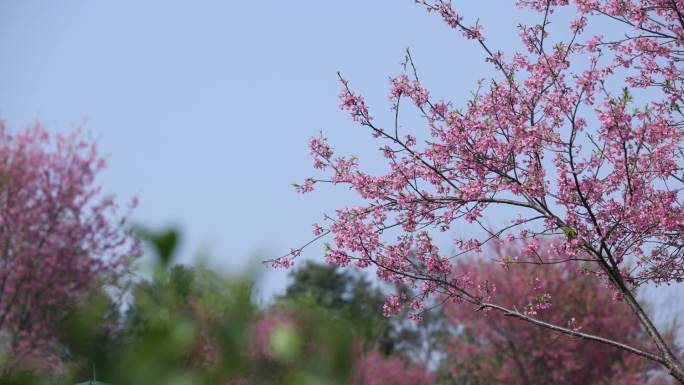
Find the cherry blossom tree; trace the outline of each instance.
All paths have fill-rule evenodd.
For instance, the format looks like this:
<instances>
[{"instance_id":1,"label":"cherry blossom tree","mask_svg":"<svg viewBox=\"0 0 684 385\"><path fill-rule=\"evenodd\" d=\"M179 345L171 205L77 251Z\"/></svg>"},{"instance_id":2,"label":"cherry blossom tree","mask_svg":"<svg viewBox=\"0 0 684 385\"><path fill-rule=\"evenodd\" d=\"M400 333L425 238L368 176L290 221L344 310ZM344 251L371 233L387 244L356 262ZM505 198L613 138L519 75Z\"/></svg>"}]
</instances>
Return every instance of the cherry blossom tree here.
<instances>
[{"instance_id":1,"label":"cherry blossom tree","mask_svg":"<svg viewBox=\"0 0 684 385\"><path fill-rule=\"evenodd\" d=\"M400 356L396 355L394 356L384 357L375 349L364 353L354 362L350 383L352 385L429 385L435 383L435 375L428 372L426 368L421 365L411 364Z\"/></svg>"},{"instance_id":2,"label":"cherry blossom tree","mask_svg":"<svg viewBox=\"0 0 684 385\"><path fill-rule=\"evenodd\" d=\"M674 379L657 368L657 363L605 344L588 344L580 339L566 338L525 322L509 319L499 312L492 311L474 312L466 306L452 304L445 307L448 319L456 333L450 336L446 345L448 368L453 379L466 378L470 383L487 384L517 384L546 383L579 384L674 384ZM496 287L491 300L509 308L518 308L534 314L535 318L554 324L570 324L574 329L592 333L631 345L650 346L649 339L624 302L614 301L610 292L596 276L584 270L581 263L569 263L539 266L527 264L514 264L505 269L494 259L469 258L460 262L457 268L462 274L470 274L479 285L486 281ZM518 251L515 245L507 244L492 250L489 254L499 259Z\"/></svg>"},{"instance_id":3,"label":"cherry blossom tree","mask_svg":"<svg viewBox=\"0 0 684 385\"><path fill-rule=\"evenodd\" d=\"M365 202L358 206L341 208L314 227L315 237L331 237L326 260L337 265L376 266L379 277L389 282L413 285L420 293L414 297L391 296L384 307L388 316L409 305L418 318L426 299L437 296L482 310L490 309L540 327L631 352L665 366L678 381L684 384L684 366L634 295L637 288L646 284L661 285L684 281L684 213L682 188L684 184L683 112L684 0L518 0L517 5L537 14L538 24L518 26L523 49L507 53L489 44L483 26L462 15L448 0L417 0L418 5L441 17L447 25L479 48L492 69L491 79L479 83L471 99L461 103L433 99L420 77L409 51L400 73L391 79L389 96L393 106L394 121L376 122L365 100L342 76L341 108L380 141L388 172L378 175L363 171L356 156L338 156L323 135L310 139L309 148L321 176L311 177L295 188L305 194L322 182L349 187ZM508 256L504 262L550 264L577 261L587 262L616 301L624 301L652 342L653 351L579 330L566 323L550 323L536 317L533 312L508 307L492 300L493 285L474 282L453 263L458 255L479 251L489 241L528 242L519 255ZM454 239L455 253L440 250L434 235L465 225L482 227L481 236ZM424 117L424 132L402 133L400 109L406 100ZM564 34L551 35L548 25L561 13L573 15ZM493 208L510 212L510 221L497 227L485 226ZM289 266L302 249L298 248L272 262L277 266ZM550 253L542 255L537 251L543 240L551 242Z\"/></svg>"},{"instance_id":4,"label":"cherry blossom tree","mask_svg":"<svg viewBox=\"0 0 684 385\"><path fill-rule=\"evenodd\" d=\"M0 329L5 359L3 366L6 371L16 367L43 369L59 365L61 352L56 332L57 323L90 289L114 283L125 272L127 257L137 255L137 244L129 235L124 223L116 214L117 206L111 197L101 197L95 178L106 164L98 154L95 146L83 140L77 132L65 136L51 135L38 124L24 130L12 132L0 123Z\"/></svg>"}]
</instances>

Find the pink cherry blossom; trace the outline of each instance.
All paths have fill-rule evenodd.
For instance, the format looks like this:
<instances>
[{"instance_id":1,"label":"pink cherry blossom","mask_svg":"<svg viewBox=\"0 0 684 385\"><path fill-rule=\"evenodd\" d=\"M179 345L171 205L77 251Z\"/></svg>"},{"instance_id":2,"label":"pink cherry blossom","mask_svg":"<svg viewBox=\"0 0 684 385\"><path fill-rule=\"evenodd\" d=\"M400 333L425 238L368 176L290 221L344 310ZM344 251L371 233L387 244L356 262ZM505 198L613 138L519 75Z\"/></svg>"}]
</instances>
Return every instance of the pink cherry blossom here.
<instances>
[{"instance_id":1,"label":"pink cherry blossom","mask_svg":"<svg viewBox=\"0 0 684 385\"><path fill-rule=\"evenodd\" d=\"M5 344L1 348L12 358L3 363L6 370L32 362L42 361L41 367L52 365L54 370L60 361L59 342L56 337L55 325L92 287L113 284L127 271L128 259L138 254L138 244L130 235L125 222L117 212L117 206L111 197L101 195L95 179L106 163L98 155L96 146L86 141L76 132L63 136L50 134L39 124L13 133L0 121L0 242L2 253L0 268L0 332L4 337Z\"/></svg>"},{"instance_id":2,"label":"pink cherry blossom","mask_svg":"<svg viewBox=\"0 0 684 385\"><path fill-rule=\"evenodd\" d=\"M469 305L451 304L446 307L447 318L457 332L449 336L446 348L451 373L454 377L463 376L479 383L502 383L506 384L551 383L578 385L604 383L627 385L646 384L674 384L674 378L669 378L650 361L610 346L589 344L578 338L571 338L504 316L500 313L486 310L477 312ZM470 258L459 261L458 272L468 272L478 281L483 281L496 288L492 300L508 307L529 310L539 319L579 331L595 333L623 342L652 349L652 344L625 303L613 301L611 292L604 289L604 285L599 278L583 270L580 262L539 266L530 264L510 263L507 270L495 261L520 251L518 246L508 244L491 251L489 260ZM549 251L544 245L541 252Z\"/></svg>"},{"instance_id":3,"label":"pink cherry blossom","mask_svg":"<svg viewBox=\"0 0 684 385\"><path fill-rule=\"evenodd\" d=\"M341 108L378 140L389 171L372 175L360 167L356 157L334 156L324 137L315 138L314 165L329 176L312 179L319 183L330 183L354 190L364 204L336 210L321 227L330 237L332 261L375 267L381 279L417 288L420 295L401 303L410 306L433 296L449 295L456 301L496 310L531 323L577 336L563 325L546 325L527 313L488 302L490 294L459 274L453 262L461 254L477 251L490 241L527 242L526 250L513 259L542 264L581 260L590 264L590 270L606 283L605 290L618 293L617 299L627 304L655 346L656 354L594 336L588 339L622 348L663 365L684 384L684 367L634 296L635 289L647 283L664 284L684 281L684 125L683 121L684 91L684 0L517 0L517 5L537 14L538 23L518 27L523 49L508 53L489 44L475 18L459 12L449 0L418 0L420 6L439 15L448 26L472 41L493 71L490 80L479 82L472 98L464 101L432 101L427 87L420 82L414 60L407 51L402 72L391 81L390 96L397 121L376 124L364 99L342 76ZM432 235L462 226L480 227L482 235L454 239L455 253L440 249ZM422 132L400 132L401 103L406 97L425 119ZM564 31L553 35L548 27L562 7L575 16ZM490 229L486 219L494 206L509 212L511 223ZM537 247L542 239L552 244L549 253L540 256ZM589 33L599 24L603 35Z\"/></svg>"}]
</instances>

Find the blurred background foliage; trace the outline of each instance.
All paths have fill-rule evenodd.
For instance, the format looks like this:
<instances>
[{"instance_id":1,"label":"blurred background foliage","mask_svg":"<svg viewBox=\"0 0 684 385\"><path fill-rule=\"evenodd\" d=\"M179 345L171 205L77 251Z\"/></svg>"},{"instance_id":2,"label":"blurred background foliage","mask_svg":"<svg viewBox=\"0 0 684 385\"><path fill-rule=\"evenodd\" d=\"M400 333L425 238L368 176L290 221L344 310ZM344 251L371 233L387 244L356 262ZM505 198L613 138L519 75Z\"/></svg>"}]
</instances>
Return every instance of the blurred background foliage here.
<instances>
[{"instance_id":1,"label":"blurred background foliage","mask_svg":"<svg viewBox=\"0 0 684 385\"><path fill-rule=\"evenodd\" d=\"M421 336L416 326L402 326L401 317L390 319L383 317L381 311L385 295L381 289L357 271L309 263L292 272L292 281L286 292L265 306L257 306L253 297L254 284L250 279L226 277L206 267L173 264L181 235L172 229L161 232L139 231L155 257L154 269L148 278L133 280L124 288L99 288L80 306L63 319L58 328L62 346L61 367L56 371L36 365L5 371L0 384L176 384L180 385L219 384L343 384L369 382L353 372L367 352L372 352L373 367L388 366L388 370L401 375L402 370L412 373L414 384L431 378L424 363L409 360L410 351L421 345Z\"/></svg>"},{"instance_id":2,"label":"blurred background foliage","mask_svg":"<svg viewBox=\"0 0 684 385\"><path fill-rule=\"evenodd\" d=\"M423 322L415 323L404 313L391 318L382 316L382 308L387 294L415 295L410 288L382 286L356 269L304 262L290 273L291 281L284 293L259 306L254 295L254 281L248 277L228 277L203 265L188 266L175 263L181 236L174 228L160 232L138 231L154 261L151 271L130 279L119 287L103 286L93 291L83 303L61 320L57 328L60 347L57 367L38 361L3 369L0 384L57 385L91 384L250 385L288 384L373 385L454 385L502 383L496 379L511 371L511 357L506 348L496 348L500 343L533 344L534 357L519 356L516 363L527 365L529 371L545 368L555 376L525 378L513 375L509 381L532 384L548 383L548 377L561 378L568 373L567 365L554 361L559 351L583 349L605 358L611 370L595 371L591 362L581 363L583 352L573 362L573 377L584 373L588 384L612 383L617 372L620 376L619 384L671 384L670 380L645 362L602 345L587 345L519 322L506 320L495 315L476 313L462 305L436 306L423 314ZM585 317L596 314L604 329L617 333L632 328L620 313L619 302L602 303L597 307L616 317L601 316L589 304L597 301L578 301L579 297L595 298L601 284L591 276L572 274L553 268L546 275L550 291L562 302L539 317L565 317L569 306ZM522 267L504 271L495 263L473 258L461 270L492 270L486 276L495 281L502 297L525 302L530 293L517 292L517 281L533 279L532 269ZM583 281L581 293L562 293L558 291L570 286L566 279ZM614 317L626 325L621 329L609 324Z\"/></svg>"}]
</instances>

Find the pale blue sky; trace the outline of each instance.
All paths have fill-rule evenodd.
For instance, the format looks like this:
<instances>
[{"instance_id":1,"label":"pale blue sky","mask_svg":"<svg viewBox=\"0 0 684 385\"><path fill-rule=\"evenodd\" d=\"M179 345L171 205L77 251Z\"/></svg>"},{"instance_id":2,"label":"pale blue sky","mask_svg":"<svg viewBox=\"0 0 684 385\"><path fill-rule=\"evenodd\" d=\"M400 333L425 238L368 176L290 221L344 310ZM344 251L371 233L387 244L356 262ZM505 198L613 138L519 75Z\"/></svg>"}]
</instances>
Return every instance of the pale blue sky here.
<instances>
[{"instance_id":1,"label":"pale blue sky","mask_svg":"<svg viewBox=\"0 0 684 385\"><path fill-rule=\"evenodd\" d=\"M480 49L446 27L436 15L429 15L411 0L118 1L4 1L0 3L0 117L15 129L41 120L50 130L61 131L83 125L110 160L102 179L105 190L124 200L137 195L141 202L133 220L151 226L180 225L187 235L183 254L186 261L202 248L215 257L209 263L233 271L283 252L310 239L310 224L320 220L322 213L352 202L352 195L330 187L306 197L294 193L290 183L302 180L312 172L306 146L308 138L322 130L340 152L358 154L368 167L379 167L376 142L338 110L336 71L341 70L354 88L363 92L379 119L389 116L387 96L388 76L396 74L405 49L410 46L424 82L436 97L463 102L477 80L490 74L491 67L483 62ZM461 1L459 7L472 20L479 18L493 47L509 49L518 44L515 26L525 14L515 9L512 2ZM268 271L262 277L260 288L266 295L285 286L285 273ZM319 257L322 247L316 244L304 254L308 257Z\"/></svg>"},{"instance_id":2,"label":"pale blue sky","mask_svg":"<svg viewBox=\"0 0 684 385\"><path fill-rule=\"evenodd\" d=\"M342 152L366 155L377 147L362 130L352 124L338 108L339 85L335 74L339 69L374 104L379 115L388 113L387 92L388 76L396 73L405 48L410 46L428 84L444 97L464 98L474 85L474 80L487 74L478 51L410 0L298 1L7 1L0 3L0 117L15 129L41 120L51 131L66 130L83 124L108 157L109 167L102 179L105 189L123 199L138 195L141 203L134 220L154 227L176 222L186 231L185 258L206 247L215 258L211 262L230 270L287 250L309 239L311 224L325 212L349 202L350 196L332 189L306 197L295 194L290 183L302 180L312 172L306 146L308 138L322 130ZM514 42L514 20L495 12L489 17L502 32L498 38L507 44ZM269 272L263 281L263 290L270 291L284 284L283 274ZM320 255L321 246L313 246L308 256Z\"/></svg>"}]
</instances>

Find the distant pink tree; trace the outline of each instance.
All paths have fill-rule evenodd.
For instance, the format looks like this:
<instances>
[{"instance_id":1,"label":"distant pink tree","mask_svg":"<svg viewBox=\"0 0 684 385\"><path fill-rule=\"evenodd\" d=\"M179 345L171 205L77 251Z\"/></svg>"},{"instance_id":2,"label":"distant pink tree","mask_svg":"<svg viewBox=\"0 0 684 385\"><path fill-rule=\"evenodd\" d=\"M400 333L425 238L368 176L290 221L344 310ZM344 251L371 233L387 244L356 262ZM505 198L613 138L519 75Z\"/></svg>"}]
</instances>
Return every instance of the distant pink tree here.
<instances>
[{"instance_id":1,"label":"distant pink tree","mask_svg":"<svg viewBox=\"0 0 684 385\"><path fill-rule=\"evenodd\" d=\"M480 384L514 384L553 383L575 385L604 384L634 385L641 384L670 384L673 379L657 369L657 363L604 344L588 344L577 338L568 338L524 322L506 317L500 312L491 311L475 312L471 307L453 304L446 307L446 315L456 333L451 335L446 345L447 360L454 378L463 377ZM605 289L605 284L593 274L583 270L580 263L537 266L528 264L512 264L504 268L497 260L470 258L457 265L459 272L472 276L475 284L493 286L492 301L527 313L542 321L554 324L565 324L575 330L601 335L609 339L636 346L650 346L649 338L624 302L614 301L610 291ZM514 245L494 249L491 254L500 260L519 251Z\"/></svg>"},{"instance_id":2,"label":"distant pink tree","mask_svg":"<svg viewBox=\"0 0 684 385\"><path fill-rule=\"evenodd\" d=\"M622 349L664 365L679 382L684 384L684 365L635 297L635 290L646 283L665 284L684 281L684 111L684 68L684 0L518 0L517 5L538 14L538 23L518 26L523 48L516 52L500 52L487 41L482 24L469 24L448 0L418 0L419 5L440 16L449 26L481 48L486 62L493 68L491 78L479 83L470 100L459 104L433 99L421 80L408 51L401 73L391 79L389 95L395 120L385 123L375 121L364 99L342 78L341 108L380 141L388 172L377 175L362 170L357 157L337 156L323 135L312 139L309 145L315 168L330 173L322 177L308 178L297 190L310 193L318 183L330 183L354 190L365 204L340 209L313 228L316 237L332 236L326 260L341 265L375 266L382 280L414 286L420 294L413 298L390 297L385 310L389 315L408 305L418 317L427 298L438 295L482 309L491 309L537 326ZM452 264L454 256L479 250L493 238L507 242L525 240L528 244L516 260L542 264L585 261L606 283L615 300L624 301L654 345L655 353L567 326L567 322L547 323L528 313L493 302L489 285L476 285ZM441 252L433 235L463 224L482 227L481 236L455 239L456 253ZM425 132L401 133L400 115L404 101L412 104L425 119ZM507 211L509 222L494 228L483 225L492 208ZM573 17L564 31L552 36L549 26L560 12ZM298 248L273 262L277 266L289 266L302 249ZM541 256L537 251L543 239L552 242L551 252Z\"/></svg>"},{"instance_id":3,"label":"distant pink tree","mask_svg":"<svg viewBox=\"0 0 684 385\"><path fill-rule=\"evenodd\" d=\"M384 357L375 348L360 356L354 363L350 385L426 385L433 384L435 380L435 375L430 373L424 366L410 363L401 357L397 356Z\"/></svg>"},{"instance_id":4,"label":"distant pink tree","mask_svg":"<svg viewBox=\"0 0 684 385\"><path fill-rule=\"evenodd\" d=\"M60 319L82 299L87 292L95 286L115 283L126 268L126 258L137 254L137 244L129 235L122 220L116 214L117 206L111 197L99 197L100 190L94 178L105 166L104 160L98 156L95 145L84 141L76 132L65 136L51 135L38 124L24 130L12 132L0 121L0 338L7 362L3 362L5 370L19 366L41 369L60 364L60 349L55 328Z\"/></svg>"}]
</instances>

